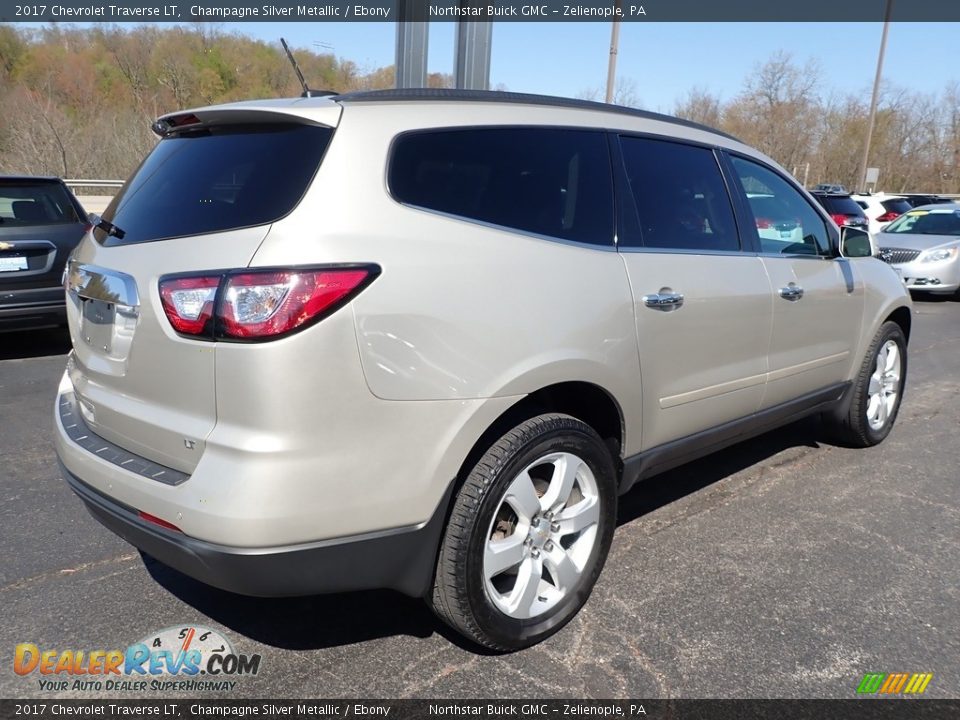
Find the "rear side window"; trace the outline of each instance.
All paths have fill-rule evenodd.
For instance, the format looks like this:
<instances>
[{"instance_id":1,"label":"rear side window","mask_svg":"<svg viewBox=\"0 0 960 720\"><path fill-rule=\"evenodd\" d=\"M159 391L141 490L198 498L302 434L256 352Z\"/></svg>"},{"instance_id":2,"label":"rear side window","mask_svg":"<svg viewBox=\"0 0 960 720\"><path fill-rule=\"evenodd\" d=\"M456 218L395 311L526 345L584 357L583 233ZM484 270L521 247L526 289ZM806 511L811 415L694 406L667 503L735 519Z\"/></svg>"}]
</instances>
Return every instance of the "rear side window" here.
<instances>
[{"instance_id":1,"label":"rear side window","mask_svg":"<svg viewBox=\"0 0 960 720\"><path fill-rule=\"evenodd\" d=\"M122 231L124 237L110 236L99 228L95 239L107 245L126 244L223 231L270 223L289 213L301 199L317 169L333 132L330 128L291 124L277 124L262 126L225 126L208 128L162 139L107 209L103 217Z\"/></svg>"},{"instance_id":2,"label":"rear side window","mask_svg":"<svg viewBox=\"0 0 960 720\"><path fill-rule=\"evenodd\" d=\"M7 226L24 226L77 223L79 219L77 212L64 187L57 182L32 183L28 181L4 182L0 181L0 224Z\"/></svg>"},{"instance_id":3,"label":"rear side window","mask_svg":"<svg viewBox=\"0 0 960 720\"><path fill-rule=\"evenodd\" d=\"M640 237L625 236L622 245L666 249L704 251L738 251L740 246L730 199L713 151L708 148L645 138L621 137L624 164L640 227Z\"/></svg>"},{"instance_id":4,"label":"rear side window","mask_svg":"<svg viewBox=\"0 0 960 720\"><path fill-rule=\"evenodd\" d=\"M390 191L402 203L517 230L584 243L613 245L613 193L608 147L604 133L569 129L533 128L482 128L409 133L396 139L389 170Z\"/></svg>"}]
</instances>

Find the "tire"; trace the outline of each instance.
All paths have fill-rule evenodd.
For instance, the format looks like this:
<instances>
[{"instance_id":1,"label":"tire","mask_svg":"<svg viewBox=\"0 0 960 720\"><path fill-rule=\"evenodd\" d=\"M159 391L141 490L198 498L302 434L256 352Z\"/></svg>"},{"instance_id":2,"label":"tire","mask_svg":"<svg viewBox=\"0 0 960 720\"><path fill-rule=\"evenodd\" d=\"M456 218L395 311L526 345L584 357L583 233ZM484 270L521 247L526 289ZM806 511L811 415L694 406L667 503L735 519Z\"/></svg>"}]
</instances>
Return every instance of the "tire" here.
<instances>
[{"instance_id":1,"label":"tire","mask_svg":"<svg viewBox=\"0 0 960 720\"><path fill-rule=\"evenodd\" d=\"M884 440L892 429L900 407L907 370L907 350L905 337L900 325L888 320L881 326L866 353L854 383L849 405L831 425L836 439L849 446L863 448L876 445ZM878 362L885 367L880 369ZM885 356L881 363L881 355Z\"/></svg>"},{"instance_id":2,"label":"tire","mask_svg":"<svg viewBox=\"0 0 960 720\"><path fill-rule=\"evenodd\" d=\"M512 651L533 645L558 631L578 612L588 598L608 554L616 519L616 476L612 455L593 428L568 415L544 414L523 422L494 443L467 475L455 501L441 544L431 602L436 615L473 642L497 651Z\"/></svg>"}]
</instances>

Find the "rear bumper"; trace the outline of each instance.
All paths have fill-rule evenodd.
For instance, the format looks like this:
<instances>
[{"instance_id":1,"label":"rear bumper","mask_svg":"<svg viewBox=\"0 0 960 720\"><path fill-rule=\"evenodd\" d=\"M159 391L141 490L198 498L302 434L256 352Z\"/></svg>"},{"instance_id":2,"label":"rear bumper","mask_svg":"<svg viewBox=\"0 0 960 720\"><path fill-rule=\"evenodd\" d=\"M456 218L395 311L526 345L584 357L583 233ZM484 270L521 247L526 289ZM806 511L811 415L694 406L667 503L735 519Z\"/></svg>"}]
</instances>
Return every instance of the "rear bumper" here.
<instances>
[{"instance_id":1,"label":"rear bumper","mask_svg":"<svg viewBox=\"0 0 960 720\"><path fill-rule=\"evenodd\" d=\"M7 330L49 326L66 324L65 298L63 288L59 286L52 288L44 288L11 290L0 289L0 330Z\"/></svg>"},{"instance_id":2,"label":"rear bumper","mask_svg":"<svg viewBox=\"0 0 960 720\"><path fill-rule=\"evenodd\" d=\"M239 594L263 597L297 596L387 587L417 597L425 595L431 585L447 501L442 501L431 519L419 526L292 546L273 548L235 548L202 541L144 520L133 509L117 502L92 488L64 467L61 462L60 468L71 489L79 496L95 519L128 542L163 563L201 582Z\"/></svg>"}]
</instances>

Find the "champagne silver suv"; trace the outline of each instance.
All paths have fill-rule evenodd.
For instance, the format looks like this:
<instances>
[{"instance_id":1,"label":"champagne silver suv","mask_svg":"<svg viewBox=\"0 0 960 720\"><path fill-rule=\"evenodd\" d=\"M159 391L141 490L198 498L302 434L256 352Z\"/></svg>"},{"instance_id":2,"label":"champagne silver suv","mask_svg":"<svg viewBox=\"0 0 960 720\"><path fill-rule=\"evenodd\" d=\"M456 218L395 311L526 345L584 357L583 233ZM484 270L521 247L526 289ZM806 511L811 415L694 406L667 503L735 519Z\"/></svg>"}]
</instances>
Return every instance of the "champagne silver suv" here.
<instances>
[{"instance_id":1,"label":"champagne silver suv","mask_svg":"<svg viewBox=\"0 0 960 720\"><path fill-rule=\"evenodd\" d=\"M873 257L864 232L841 233L819 205L777 164L731 137L682 120L593 103L512 94L451 91L381 91L328 97L236 103L170 114L154 123L161 139L71 257L65 280L73 345L55 406L56 445L66 480L100 522L151 556L210 585L249 595L282 596L378 587L424 597L444 621L483 646L506 651L536 643L561 628L585 603L604 563L615 526L617 498L643 478L805 415L820 413L844 442L865 447L883 441L896 419L906 371L911 302L893 268Z\"/></svg>"}]
</instances>

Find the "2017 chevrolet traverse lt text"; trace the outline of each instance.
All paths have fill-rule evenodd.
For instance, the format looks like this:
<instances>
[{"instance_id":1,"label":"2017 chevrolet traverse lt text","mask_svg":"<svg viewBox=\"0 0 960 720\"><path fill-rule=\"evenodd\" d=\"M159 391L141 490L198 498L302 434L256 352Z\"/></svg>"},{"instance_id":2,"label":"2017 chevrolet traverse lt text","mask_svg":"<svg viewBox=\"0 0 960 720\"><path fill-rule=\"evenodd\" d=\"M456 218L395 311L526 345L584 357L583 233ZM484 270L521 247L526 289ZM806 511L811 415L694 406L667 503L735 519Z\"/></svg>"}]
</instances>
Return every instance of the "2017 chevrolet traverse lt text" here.
<instances>
[{"instance_id":1,"label":"2017 chevrolet traverse lt text","mask_svg":"<svg viewBox=\"0 0 960 720\"><path fill-rule=\"evenodd\" d=\"M846 443L869 447L890 433L902 396L911 321L910 298L892 268L871 256L866 232L838 230L819 206L774 162L727 135L677 119L599 104L511 94L455 91L384 91L327 97L237 103L166 115L154 125L161 139L72 256L67 275L68 318L74 344L55 407L56 447L68 482L100 522L156 559L211 585L249 595L281 596L379 587L424 597L443 620L478 643L501 651L525 647L559 630L585 603L605 561L615 526L617 497L643 478L804 415L820 412Z\"/></svg>"}]
</instances>

